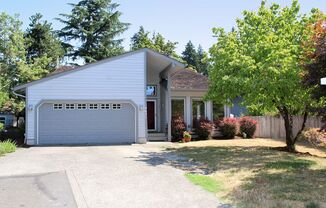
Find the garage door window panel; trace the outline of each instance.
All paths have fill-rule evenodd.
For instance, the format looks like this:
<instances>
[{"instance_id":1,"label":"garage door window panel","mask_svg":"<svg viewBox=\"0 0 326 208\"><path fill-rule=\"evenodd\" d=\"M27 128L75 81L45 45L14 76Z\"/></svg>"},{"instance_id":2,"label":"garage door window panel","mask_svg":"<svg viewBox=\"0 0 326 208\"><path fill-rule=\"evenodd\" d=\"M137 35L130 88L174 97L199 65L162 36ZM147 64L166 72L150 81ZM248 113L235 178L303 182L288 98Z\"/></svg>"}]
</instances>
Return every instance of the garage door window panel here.
<instances>
[{"instance_id":1,"label":"garage door window panel","mask_svg":"<svg viewBox=\"0 0 326 208\"><path fill-rule=\"evenodd\" d=\"M63 104L60 104L57 103L53 104L53 109L55 110L59 110L63 109Z\"/></svg>"},{"instance_id":2,"label":"garage door window panel","mask_svg":"<svg viewBox=\"0 0 326 208\"><path fill-rule=\"evenodd\" d=\"M86 110L87 108L87 104L77 104L77 109L82 110Z\"/></svg>"},{"instance_id":3,"label":"garage door window panel","mask_svg":"<svg viewBox=\"0 0 326 208\"><path fill-rule=\"evenodd\" d=\"M93 110L97 110L98 108L98 104L89 104L89 109Z\"/></svg>"},{"instance_id":4,"label":"garage door window panel","mask_svg":"<svg viewBox=\"0 0 326 208\"><path fill-rule=\"evenodd\" d=\"M122 107L122 105L120 104L112 104L112 109L117 110L121 109Z\"/></svg>"},{"instance_id":5,"label":"garage door window panel","mask_svg":"<svg viewBox=\"0 0 326 208\"><path fill-rule=\"evenodd\" d=\"M101 104L101 109L105 109L103 110L107 109L110 109L110 104L106 103L108 104Z\"/></svg>"},{"instance_id":6,"label":"garage door window panel","mask_svg":"<svg viewBox=\"0 0 326 208\"><path fill-rule=\"evenodd\" d=\"M65 109L68 110L74 110L75 108L75 104L65 104Z\"/></svg>"}]
</instances>

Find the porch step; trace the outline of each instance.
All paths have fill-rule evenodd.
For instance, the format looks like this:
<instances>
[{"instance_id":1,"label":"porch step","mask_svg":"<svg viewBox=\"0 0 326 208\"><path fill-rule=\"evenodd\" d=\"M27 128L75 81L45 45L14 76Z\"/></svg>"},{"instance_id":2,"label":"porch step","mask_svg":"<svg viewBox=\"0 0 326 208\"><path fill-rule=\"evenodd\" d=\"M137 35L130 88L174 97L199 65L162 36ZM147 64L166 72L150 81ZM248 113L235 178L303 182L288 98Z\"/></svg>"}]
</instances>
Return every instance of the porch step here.
<instances>
[{"instance_id":1,"label":"porch step","mask_svg":"<svg viewBox=\"0 0 326 208\"><path fill-rule=\"evenodd\" d=\"M167 137L165 133L148 133L148 140L151 141L166 141L167 139Z\"/></svg>"}]
</instances>

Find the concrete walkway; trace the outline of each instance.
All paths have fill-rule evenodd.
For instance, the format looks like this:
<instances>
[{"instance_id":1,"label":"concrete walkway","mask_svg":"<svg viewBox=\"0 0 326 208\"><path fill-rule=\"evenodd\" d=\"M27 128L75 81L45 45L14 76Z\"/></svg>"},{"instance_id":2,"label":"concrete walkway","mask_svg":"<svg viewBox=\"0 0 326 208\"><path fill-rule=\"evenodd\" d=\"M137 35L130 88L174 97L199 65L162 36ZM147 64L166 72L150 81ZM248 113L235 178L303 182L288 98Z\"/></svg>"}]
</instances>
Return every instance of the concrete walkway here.
<instances>
[{"instance_id":1,"label":"concrete walkway","mask_svg":"<svg viewBox=\"0 0 326 208\"><path fill-rule=\"evenodd\" d=\"M197 207L214 208L218 207L219 203L216 197L212 194L203 190L199 187L192 184L184 177L184 172L169 165L164 161L165 153L161 152L160 143L153 144L125 146L95 146L73 147L34 147L23 149L19 149L15 152L0 158L0 176L4 185L6 176L7 182L14 183L14 178L34 174L60 173L61 177L67 177L73 193L77 206L83 208L96 208L119 207L145 208L149 207L162 208L167 208L182 207L193 208ZM71 199L67 199L69 196L69 189L63 184L63 192L65 197L59 194L55 195L58 191L57 181L65 181L58 176L58 180L49 179L44 181L46 193L39 190L35 190L26 185L27 192L37 191L47 197L49 202L48 207L57 207L52 204L64 203L69 207L75 207ZM31 193L27 200L19 196L5 207L29 207L38 208L33 204L33 200L40 200L35 193ZM13 190L6 190L7 198ZM6 195L0 195L0 202L4 201L3 197ZM53 203L53 198L49 197L54 195L57 203ZM21 200L28 201L22 206ZM15 185L10 188L15 189Z\"/></svg>"}]
</instances>

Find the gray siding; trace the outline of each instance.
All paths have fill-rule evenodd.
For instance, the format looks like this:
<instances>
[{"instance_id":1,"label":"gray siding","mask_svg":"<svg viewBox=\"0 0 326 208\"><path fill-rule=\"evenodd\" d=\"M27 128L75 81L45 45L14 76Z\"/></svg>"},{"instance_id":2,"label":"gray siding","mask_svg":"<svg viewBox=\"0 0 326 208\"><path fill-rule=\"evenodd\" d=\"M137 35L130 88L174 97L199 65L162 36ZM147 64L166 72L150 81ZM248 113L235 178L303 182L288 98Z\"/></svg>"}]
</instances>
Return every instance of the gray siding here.
<instances>
[{"instance_id":1,"label":"gray siding","mask_svg":"<svg viewBox=\"0 0 326 208\"><path fill-rule=\"evenodd\" d=\"M43 100L129 100L136 104L137 110L137 142L142 142L146 141L146 112L143 110L139 110L138 106L146 106L145 89L145 52L139 52L110 61L92 65L85 69L81 70L59 77L27 87L27 105L33 107L33 109L27 111L27 119L26 123L27 127L26 131L27 137L27 144L33 145L37 145L37 123L41 124L43 122L38 122L35 115L37 114L37 105Z\"/></svg>"},{"instance_id":2,"label":"gray siding","mask_svg":"<svg viewBox=\"0 0 326 208\"><path fill-rule=\"evenodd\" d=\"M53 104L49 103L44 103L39 108L39 144L43 145L52 144L103 144L126 143L135 143L135 109L131 104L123 103L121 109L112 109L112 104L110 109L93 109L95 110L87 109L83 110L79 109L69 110L62 109L62 110L53 110Z\"/></svg>"}]
</instances>

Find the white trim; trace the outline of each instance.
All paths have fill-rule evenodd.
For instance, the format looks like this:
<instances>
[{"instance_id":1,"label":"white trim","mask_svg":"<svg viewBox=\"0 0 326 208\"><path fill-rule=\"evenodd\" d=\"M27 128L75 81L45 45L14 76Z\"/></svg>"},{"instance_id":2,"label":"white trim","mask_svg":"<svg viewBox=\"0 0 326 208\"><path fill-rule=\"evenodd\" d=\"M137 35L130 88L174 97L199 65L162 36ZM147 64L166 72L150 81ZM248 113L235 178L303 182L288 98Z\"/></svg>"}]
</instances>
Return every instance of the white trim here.
<instances>
[{"instance_id":1,"label":"white trim","mask_svg":"<svg viewBox=\"0 0 326 208\"><path fill-rule=\"evenodd\" d=\"M156 119L157 115L157 108L156 110L157 104L156 106L157 102L155 99L147 99L146 104L147 106L147 102L154 102L154 129L149 129L147 128L148 131L156 131L157 129L157 117ZM146 119L147 121L147 117L146 115ZM148 124L148 121L147 122Z\"/></svg>"},{"instance_id":2,"label":"white trim","mask_svg":"<svg viewBox=\"0 0 326 208\"><path fill-rule=\"evenodd\" d=\"M39 103L36 108L36 118L35 116L36 122L36 145L39 145L39 111L40 105L41 107L44 103L48 103L59 102L57 101L64 102L68 100L44 100ZM137 125L138 113L138 109L136 105L131 101L119 101L119 103L125 103L129 104L134 107L135 112L134 117L135 115L135 137L134 142L137 143L138 135L137 137L138 132ZM103 103L104 102L111 103L116 101L108 100L109 101L98 100ZM96 100L90 100L93 101L98 101ZM78 100L81 101L83 100ZM69 99L68 101L70 101Z\"/></svg>"},{"instance_id":3,"label":"white trim","mask_svg":"<svg viewBox=\"0 0 326 208\"><path fill-rule=\"evenodd\" d=\"M321 79L321 85L326 85L326 77L322 78Z\"/></svg>"}]
</instances>

